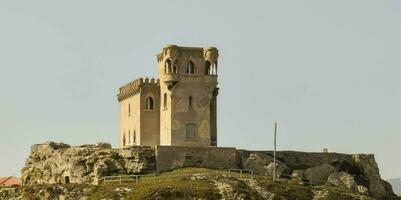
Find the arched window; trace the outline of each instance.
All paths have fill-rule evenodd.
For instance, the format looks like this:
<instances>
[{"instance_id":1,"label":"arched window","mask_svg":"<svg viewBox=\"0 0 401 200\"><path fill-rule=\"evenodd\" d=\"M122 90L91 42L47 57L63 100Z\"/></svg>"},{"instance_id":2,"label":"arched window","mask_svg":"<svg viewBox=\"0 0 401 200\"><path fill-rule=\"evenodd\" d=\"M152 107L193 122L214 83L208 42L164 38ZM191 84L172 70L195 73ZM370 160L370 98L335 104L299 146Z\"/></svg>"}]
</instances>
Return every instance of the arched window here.
<instances>
[{"instance_id":1,"label":"arched window","mask_svg":"<svg viewBox=\"0 0 401 200\"><path fill-rule=\"evenodd\" d=\"M192 107L193 101L193 100L192 96L189 96L188 103L189 107Z\"/></svg>"},{"instance_id":2,"label":"arched window","mask_svg":"<svg viewBox=\"0 0 401 200\"><path fill-rule=\"evenodd\" d=\"M164 93L164 95L163 99L164 97L163 102L163 106L165 110L167 107L167 93Z\"/></svg>"},{"instance_id":3,"label":"arched window","mask_svg":"<svg viewBox=\"0 0 401 200\"><path fill-rule=\"evenodd\" d=\"M170 59L167 59L165 62L165 73L167 74L171 73L171 63Z\"/></svg>"},{"instance_id":4,"label":"arched window","mask_svg":"<svg viewBox=\"0 0 401 200\"><path fill-rule=\"evenodd\" d=\"M126 144L126 141L125 132L123 135L123 148Z\"/></svg>"},{"instance_id":5,"label":"arched window","mask_svg":"<svg viewBox=\"0 0 401 200\"><path fill-rule=\"evenodd\" d=\"M69 176L65 176L65 181L64 179L65 184L69 184L70 182L70 177Z\"/></svg>"},{"instance_id":6,"label":"arched window","mask_svg":"<svg viewBox=\"0 0 401 200\"><path fill-rule=\"evenodd\" d=\"M148 97L146 100L146 109L149 110L153 110L154 109L154 105L153 98L152 97Z\"/></svg>"},{"instance_id":7,"label":"arched window","mask_svg":"<svg viewBox=\"0 0 401 200\"><path fill-rule=\"evenodd\" d=\"M173 66L173 73L178 74L178 62L179 61L175 60Z\"/></svg>"},{"instance_id":8,"label":"arched window","mask_svg":"<svg viewBox=\"0 0 401 200\"><path fill-rule=\"evenodd\" d=\"M210 72L211 68L210 70L211 64L209 61L206 61L205 64L205 75L210 75L211 74Z\"/></svg>"},{"instance_id":9,"label":"arched window","mask_svg":"<svg viewBox=\"0 0 401 200\"><path fill-rule=\"evenodd\" d=\"M188 62L187 70L187 74L196 74L196 69L193 62L191 61Z\"/></svg>"}]
</instances>

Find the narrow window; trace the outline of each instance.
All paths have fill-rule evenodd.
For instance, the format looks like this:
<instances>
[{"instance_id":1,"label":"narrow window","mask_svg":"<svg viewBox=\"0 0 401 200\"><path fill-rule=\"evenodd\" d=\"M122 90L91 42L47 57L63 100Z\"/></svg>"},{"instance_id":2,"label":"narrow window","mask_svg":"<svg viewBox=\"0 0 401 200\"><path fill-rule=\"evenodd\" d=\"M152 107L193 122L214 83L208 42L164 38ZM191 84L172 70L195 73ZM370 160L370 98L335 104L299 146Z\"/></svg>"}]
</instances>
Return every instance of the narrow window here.
<instances>
[{"instance_id":1,"label":"narrow window","mask_svg":"<svg viewBox=\"0 0 401 200\"><path fill-rule=\"evenodd\" d=\"M173 69L173 73L178 74L178 63L176 59L174 62Z\"/></svg>"},{"instance_id":2,"label":"narrow window","mask_svg":"<svg viewBox=\"0 0 401 200\"><path fill-rule=\"evenodd\" d=\"M196 73L196 69L192 61L189 61L187 68L187 74L195 74Z\"/></svg>"},{"instance_id":3,"label":"narrow window","mask_svg":"<svg viewBox=\"0 0 401 200\"><path fill-rule=\"evenodd\" d=\"M165 73L167 73L167 74L171 73L171 63L170 59L167 59L165 63Z\"/></svg>"},{"instance_id":4,"label":"narrow window","mask_svg":"<svg viewBox=\"0 0 401 200\"><path fill-rule=\"evenodd\" d=\"M128 144L131 144L131 135L129 130L128 139Z\"/></svg>"},{"instance_id":5,"label":"narrow window","mask_svg":"<svg viewBox=\"0 0 401 200\"><path fill-rule=\"evenodd\" d=\"M146 109L149 110L153 110L154 109L154 105L152 104L154 104L153 99L152 97L148 97L146 100Z\"/></svg>"},{"instance_id":6,"label":"narrow window","mask_svg":"<svg viewBox=\"0 0 401 200\"><path fill-rule=\"evenodd\" d=\"M133 141L135 145L136 143L136 131L134 130L133 137Z\"/></svg>"},{"instance_id":7,"label":"narrow window","mask_svg":"<svg viewBox=\"0 0 401 200\"><path fill-rule=\"evenodd\" d=\"M210 70L211 64L209 61L206 61L205 64L205 75L211 75L210 71L211 69Z\"/></svg>"},{"instance_id":8,"label":"narrow window","mask_svg":"<svg viewBox=\"0 0 401 200\"><path fill-rule=\"evenodd\" d=\"M191 123L190 123L186 125L186 139L196 139L196 125Z\"/></svg>"},{"instance_id":9,"label":"narrow window","mask_svg":"<svg viewBox=\"0 0 401 200\"><path fill-rule=\"evenodd\" d=\"M212 67L212 73L213 75L217 75L217 62L213 64Z\"/></svg>"},{"instance_id":10,"label":"narrow window","mask_svg":"<svg viewBox=\"0 0 401 200\"><path fill-rule=\"evenodd\" d=\"M164 98L163 100L164 102L163 101L164 109L168 108L167 107L167 93L164 93Z\"/></svg>"},{"instance_id":11,"label":"narrow window","mask_svg":"<svg viewBox=\"0 0 401 200\"><path fill-rule=\"evenodd\" d=\"M123 148L126 144L126 141L125 132L123 135Z\"/></svg>"},{"instance_id":12,"label":"narrow window","mask_svg":"<svg viewBox=\"0 0 401 200\"><path fill-rule=\"evenodd\" d=\"M130 113L131 109L130 108L130 103L128 106L128 117L130 117Z\"/></svg>"},{"instance_id":13,"label":"narrow window","mask_svg":"<svg viewBox=\"0 0 401 200\"><path fill-rule=\"evenodd\" d=\"M188 103L189 107L192 107L192 100L193 100L192 96L189 96Z\"/></svg>"}]
</instances>

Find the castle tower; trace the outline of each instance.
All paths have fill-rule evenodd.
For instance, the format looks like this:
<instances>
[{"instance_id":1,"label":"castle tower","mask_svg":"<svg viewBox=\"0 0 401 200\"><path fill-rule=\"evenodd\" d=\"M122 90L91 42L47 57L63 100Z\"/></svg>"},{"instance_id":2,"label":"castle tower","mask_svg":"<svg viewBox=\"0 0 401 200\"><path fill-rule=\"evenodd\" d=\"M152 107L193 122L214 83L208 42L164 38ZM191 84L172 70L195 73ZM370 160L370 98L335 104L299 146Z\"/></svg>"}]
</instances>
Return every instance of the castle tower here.
<instances>
[{"instance_id":1,"label":"castle tower","mask_svg":"<svg viewBox=\"0 0 401 200\"><path fill-rule=\"evenodd\" d=\"M159 145L159 141L160 137L159 132L160 109L159 111L160 93L159 81L157 80L146 78L140 78L129 83L123 86L119 89L118 100L120 104L120 138L119 142L121 147L140 145L143 146L152 146Z\"/></svg>"},{"instance_id":2,"label":"castle tower","mask_svg":"<svg viewBox=\"0 0 401 200\"><path fill-rule=\"evenodd\" d=\"M206 48L184 47L180 47L173 45L169 45L164 47L161 53L157 55L160 84L160 145L185 146L217 146L217 96L218 92L217 83L217 68L218 50L214 47Z\"/></svg>"}]
</instances>

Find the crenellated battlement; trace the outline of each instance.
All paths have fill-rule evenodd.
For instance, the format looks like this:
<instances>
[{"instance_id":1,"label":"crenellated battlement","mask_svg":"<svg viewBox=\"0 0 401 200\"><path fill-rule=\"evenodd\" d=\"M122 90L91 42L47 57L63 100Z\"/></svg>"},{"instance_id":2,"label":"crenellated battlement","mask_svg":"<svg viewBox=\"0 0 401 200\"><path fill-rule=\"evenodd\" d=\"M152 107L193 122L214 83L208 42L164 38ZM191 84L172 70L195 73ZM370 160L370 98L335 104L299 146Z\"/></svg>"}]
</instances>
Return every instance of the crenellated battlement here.
<instances>
[{"instance_id":1,"label":"crenellated battlement","mask_svg":"<svg viewBox=\"0 0 401 200\"><path fill-rule=\"evenodd\" d=\"M144 77L145 78L140 78L130 82L123 86L119 88L119 94L116 96L118 97L118 101L120 102L139 93L142 87L145 86L154 86L158 87L160 84L160 83L159 79Z\"/></svg>"}]
</instances>

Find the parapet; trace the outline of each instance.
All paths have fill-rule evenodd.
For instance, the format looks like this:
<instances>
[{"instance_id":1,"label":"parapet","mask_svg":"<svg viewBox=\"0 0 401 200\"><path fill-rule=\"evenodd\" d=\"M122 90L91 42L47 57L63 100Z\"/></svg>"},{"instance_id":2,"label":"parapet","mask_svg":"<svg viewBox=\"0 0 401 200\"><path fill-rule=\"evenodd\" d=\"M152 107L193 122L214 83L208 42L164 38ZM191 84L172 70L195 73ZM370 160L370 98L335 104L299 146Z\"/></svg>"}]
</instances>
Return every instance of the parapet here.
<instances>
[{"instance_id":1,"label":"parapet","mask_svg":"<svg viewBox=\"0 0 401 200\"><path fill-rule=\"evenodd\" d=\"M217 59L218 55L218 51L216 47L185 47L174 45L165 45L167 46L163 47L162 52L158 54L157 53L157 58L158 62L160 62L164 60L164 58L177 57L181 54L184 53L190 54L196 57L202 57L206 59L208 59L212 58L213 60Z\"/></svg>"},{"instance_id":2,"label":"parapet","mask_svg":"<svg viewBox=\"0 0 401 200\"><path fill-rule=\"evenodd\" d=\"M147 86L152 86L159 87L160 83L159 79L157 79L145 77L146 78L140 78L130 82L127 84L121 87L120 86L119 92L117 96L118 97L118 101L120 102L139 93L142 87L146 85Z\"/></svg>"}]
</instances>

